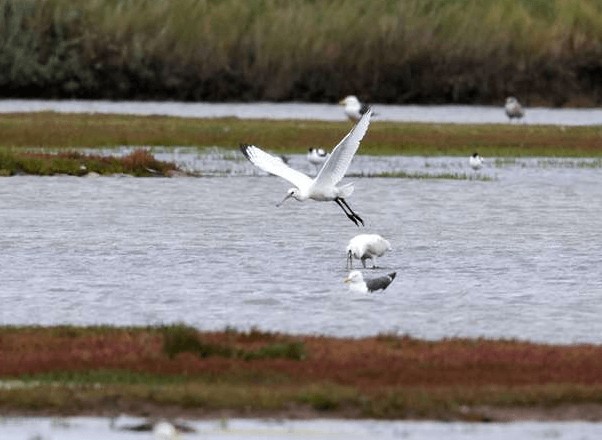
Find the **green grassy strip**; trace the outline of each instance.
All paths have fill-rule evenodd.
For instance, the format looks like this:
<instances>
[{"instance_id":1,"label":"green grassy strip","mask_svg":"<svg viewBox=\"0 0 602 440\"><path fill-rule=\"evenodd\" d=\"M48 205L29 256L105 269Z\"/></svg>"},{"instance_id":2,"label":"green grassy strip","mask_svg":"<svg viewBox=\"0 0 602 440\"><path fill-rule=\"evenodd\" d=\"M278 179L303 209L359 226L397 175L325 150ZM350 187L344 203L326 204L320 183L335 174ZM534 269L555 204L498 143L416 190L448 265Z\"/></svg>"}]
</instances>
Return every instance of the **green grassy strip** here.
<instances>
[{"instance_id":1,"label":"green grassy strip","mask_svg":"<svg viewBox=\"0 0 602 440\"><path fill-rule=\"evenodd\" d=\"M552 384L509 388L496 386L477 389L469 387L449 388L396 387L383 390L364 390L351 386L343 386L331 383L295 384L288 383L283 385L248 383L230 383L194 378L184 380L146 375L90 372L56 376L54 381L48 375L36 375L17 381L0 381L0 407L18 411L58 412L65 414L107 410L118 411L122 406L128 408L155 406L159 408L174 405L183 409L211 411L229 410L240 414L251 413L271 413L288 410L292 407L307 407L324 415L335 416L341 413L366 418L415 418L480 420L479 411L466 408L493 407L527 407L538 406L550 408L564 404L602 404L602 388L573 385Z\"/></svg>"},{"instance_id":2,"label":"green grassy strip","mask_svg":"<svg viewBox=\"0 0 602 440\"><path fill-rule=\"evenodd\" d=\"M214 356L235 359L253 360L262 359L273 359L278 358L298 360L303 360L306 356L304 344L298 341L284 341L269 344L255 350L245 350L224 344L214 344L203 342L199 337L198 331L193 328L181 325L176 325L161 328L164 342L163 347L163 351L171 358L181 353L192 353L202 358L206 358Z\"/></svg>"},{"instance_id":3,"label":"green grassy strip","mask_svg":"<svg viewBox=\"0 0 602 440\"><path fill-rule=\"evenodd\" d=\"M280 153L305 153L309 147L333 148L352 126L346 122L241 120L232 118L220 119L202 119L105 115L84 115L44 113L0 115L0 148L85 148L128 146L188 146L203 147L214 146L235 149L242 143L253 143L267 150ZM360 148L360 153L372 155L467 156L477 151L484 157L526 157L539 156L562 157L602 157L602 127L572 127L513 125L476 125L401 123L373 121Z\"/></svg>"},{"instance_id":4,"label":"green grassy strip","mask_svg":"<svg viewBox=\"0 0 602 440\"><path fill-rule=\"evenodd\" d=\"M22 151L6 150L0 149L0 176L10 176L20 174L45 175L44 176L61 174L63 175L82 176L92 173L103 175L127 174L139 177L160 176L167 176L178 170L175 164L156 160L148 150L138 149L129 154L119 157L111 157L75 152L60 152L56 154L34 153Z\"/></svg>"}]
</instances>

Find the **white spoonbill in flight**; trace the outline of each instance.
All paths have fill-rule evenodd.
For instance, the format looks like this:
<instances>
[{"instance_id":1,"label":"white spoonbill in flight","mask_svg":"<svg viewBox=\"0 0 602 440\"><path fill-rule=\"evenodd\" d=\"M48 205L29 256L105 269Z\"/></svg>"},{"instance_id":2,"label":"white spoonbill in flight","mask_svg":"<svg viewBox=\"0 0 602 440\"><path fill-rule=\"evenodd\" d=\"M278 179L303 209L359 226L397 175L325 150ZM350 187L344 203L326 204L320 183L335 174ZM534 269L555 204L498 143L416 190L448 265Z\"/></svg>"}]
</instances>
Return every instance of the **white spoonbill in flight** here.
<instances>
[{"instance_id":1,"label":"white spoonbill in flight","mask_svg":"<svg viewBox=\"0 0 602 440\"><path fill-rule=\"evenodd\" d=\"M279 206L291 197L299 201L310 199L318 201L335 201L345 213L359 228L359 224L364 225L363 221L350 207L344 199L353 193L353 184L349 183L341 186L337 186L344 176L369 126L372 110L370 109L363 115L359 121L334 149L320 170L317 176L313 179L305 174L291 168L275 157L252 145L243 144L239 147L246 158L259 168L267 172L278 176L292 183L295 187L288 190L286 197L276 206Z\"/></svg>"}]
</instances>

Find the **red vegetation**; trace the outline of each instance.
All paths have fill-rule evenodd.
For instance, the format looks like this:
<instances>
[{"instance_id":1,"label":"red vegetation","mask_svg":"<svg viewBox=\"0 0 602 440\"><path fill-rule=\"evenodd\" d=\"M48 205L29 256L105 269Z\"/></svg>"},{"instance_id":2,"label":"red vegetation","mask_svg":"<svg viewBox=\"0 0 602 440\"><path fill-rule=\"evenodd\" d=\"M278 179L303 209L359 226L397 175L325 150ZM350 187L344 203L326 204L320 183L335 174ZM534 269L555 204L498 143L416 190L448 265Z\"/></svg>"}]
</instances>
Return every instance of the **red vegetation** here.
<instances>
[{"instance_id":1,"label":"red vegetation","mask_svg":"<svg viewBox=\"0 0 602 440\"><path fill-rule=\"evenodd\" d=\"M155 329L54 329L0 329L0 376L11 377L29 374L63 371L86 371L100 369L114 369L163 374L245 376L254 374L264 377L274 374L287 377L296 383L327 382L352 386L365 390L385 389L392 386L431 387L470 386L480 388L495 386L507 387L552 384L572 384L598 387L602 385L602 346L592 345L558 346L509 341L455 339L436 342L427 342L404 337L384 336L360 339L340 339L324 337L294 337L262 333L250 334L225 332L215 333L199 333L199 338L205 343L218 344L249 350L278 341L298 341L303 343L307 356L304 360L281 359L266 359L248 360L215 356L203 359L192 353L180 353L172 359L163 351L163 334Z\"/></svg>"}]
</instances>

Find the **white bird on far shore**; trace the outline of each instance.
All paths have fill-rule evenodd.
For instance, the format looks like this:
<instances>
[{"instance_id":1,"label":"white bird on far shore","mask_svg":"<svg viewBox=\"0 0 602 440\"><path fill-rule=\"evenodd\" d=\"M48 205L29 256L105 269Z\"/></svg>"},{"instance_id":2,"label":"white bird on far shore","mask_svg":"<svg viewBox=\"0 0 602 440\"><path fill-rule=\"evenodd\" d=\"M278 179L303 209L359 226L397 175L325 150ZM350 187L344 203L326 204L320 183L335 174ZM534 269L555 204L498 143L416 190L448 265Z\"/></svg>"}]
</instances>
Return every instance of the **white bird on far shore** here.
<instances>
[{"instance_id":1,"label":"white bird on far shore","mask_svg":"<svg viewBox=\"0 0 602 440\"><path fill-rule=\"evenodd\" d=\"M353 95L349 95L339 102L339 104L344 105L344 111L346 115L351 121L356 122L371 108L367 104L363 104L359 101L357 97Z\"/></svg>"},{"instance_id":2,"label":"white bird on far shore","mask_svg":"<svg viewBox=\"0 0 602 440\"><path fill-rule=\"evenodd\" d=\"M327 160L328 155L324 149L320 148L308 148L307 158L308 162L315 166L318 171L320 166Z\"/></svg>"},{"instance_id":3,"label":"white bird on far shore","mask_svg":"<svg viewBox=\"0 0 602 440\"><path fill-rule=\"evenodd\" d=\"M469 164L472 169L476 171L483 167L483 159L479 154L475 152L469 159Z\"/></svg>"},{"instance_id":4,"label":"white bird on far shore","mask_svg":"<svg viewBox=\"0 0 602 440\"><path fill-rule=\"evenodd\" d=\"M513 119L520 120L524 115L524 111L521 105L515 97L511 96L507 98L505 104L505 111L511 123Z\"/></svg>"}]
</instances>

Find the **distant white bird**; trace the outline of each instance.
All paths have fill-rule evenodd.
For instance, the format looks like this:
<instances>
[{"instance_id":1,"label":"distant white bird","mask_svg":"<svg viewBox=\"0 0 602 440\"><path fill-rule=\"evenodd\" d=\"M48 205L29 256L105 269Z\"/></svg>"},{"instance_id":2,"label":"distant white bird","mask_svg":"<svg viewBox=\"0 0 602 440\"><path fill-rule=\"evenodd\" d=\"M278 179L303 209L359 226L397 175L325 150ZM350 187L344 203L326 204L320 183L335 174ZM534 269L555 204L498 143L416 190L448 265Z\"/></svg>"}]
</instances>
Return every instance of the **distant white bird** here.
<instances>
[{"instance_id":1,"label":"distant white bird","mask_svg":"<svg viewBox=\"0 0 602 440\"><path fill-rule=\"evenodd\" d=\"M255 165L266 172L276 175L292 183L295 187L288 190L287 195L277 206L282 204L291 197L299 201L310 199L318 201L335 201L345 213L349 219L359 227L360 222L364 226L363 220L349 207L345 199L353 193L353 184L349 183L341 186L336 186L343 178L368 128L372 111L369 110L333 150L330 156L320 170L317 176L313 179L306 175L289 167L280 160L255 146L243 144L240 148L245 157Z\"/></svg>"},{"instance_id":2,"label":"distant white bird","mask_svg":"<svg viewBox=\"0 0 602 440\"><path fill-rule=\"evenodd\" d=\"M386 252L391 250L391 243L378 234L361 234L354 237L350 240L346 249L347 255L347 268L352 270L352 262L353 258L361 260L363 267L366 268L366 260L369 259L372 261L372 268L375 268L375 257L381 257Z\"/></svg>"},{"instance_id":3,"label":"distant white bird","mask_svg":"<svg viewBox=\"0 0 602 440\"><path fill-rule=\"evenodd\" d=\"M396 276L396 272L389 273L388 275L366 280L364 280L362 273L358 269L350 272L347 278L345 278L344 282L349 284L349 290L358 293L364 293L373 292L386 289L389 286Z\"/></svg>"},{"instance_id":4,"label":"distant white bird","mask_svg":"<svg viewBox=\"0 0 602 440\"><path fill-rule=\"evenodd\" d=\"M479 154L475 152L469 159L469 164L472 169L476 171L480 169L483 165L483 159Z\"/></svg>"},{"instance_id":5,"label":"distant white bird","mask_svg":"<svg viewBox=\"0 0 602 440\"><path fill-rule=\"evenodd\" d=\"M367 104L363 104L359 101L357 97L353 95L349 95L339 102L339 104L344 105L344 111L346 115L351 121L356 122L371 108Z\"/></svg>"},{"instance_id":6,"label":"distant white bird","mask_svg":"<svg viewBox=\"0 0 602 440\"><path fill-rule=\"evenodd\" d=\"M519 121L524 115L524 111L521 105L515 97L510 96L506 99L505 106L505 112L511 122L515 118Z\"/></svg>"},{"instance_id":7,"label":"distant white bird","mask_svg":"<svg viewBox=\"0 0 602 440\"><path fill-rule=\"evenodd\" d=\"M175 440L180 438L178 431L174 425L167 421L160 421L153 426L153 435L156 440Z\"/></svg>"},{"instance_id":8,"label":"distant white bird","mask_svg":"<svg viewBox=\"0 0 602 440\"><path fill-rule=\"evenodd\" d=\"M307 155L307 159L310 163L316 167L316 170L319 170L319 166L323 164L327 160L328 155L324 149L320 148L309 148Z\"/></svg>"}]
</instances>

